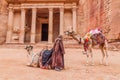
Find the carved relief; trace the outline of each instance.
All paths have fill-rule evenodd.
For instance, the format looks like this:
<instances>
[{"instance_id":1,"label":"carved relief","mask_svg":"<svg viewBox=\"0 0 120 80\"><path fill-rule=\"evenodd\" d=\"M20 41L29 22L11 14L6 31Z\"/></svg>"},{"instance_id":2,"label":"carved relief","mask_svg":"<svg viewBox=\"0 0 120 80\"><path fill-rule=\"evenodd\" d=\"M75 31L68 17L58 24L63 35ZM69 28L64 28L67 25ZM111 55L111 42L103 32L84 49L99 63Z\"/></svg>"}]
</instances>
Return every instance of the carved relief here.
<instances>
[{"instance_id":1,"label":"carved relief","mask_svg":"<svg viewBox=\"0 0 120 80\"><path fill-rule=\"evenodd\" d=\"M15 40L19 40L19 36L20 30L18 27L14 27L12 31L13 33L12 39Z\"/></svg>"},{"instance_id":2,"label":"carved relief","mask_svg":"<svg viewBox=\"0 0 120 80\"><path fill-rule=\"evenodd\" d=\"M13 33L19 34L20 33L20 29L18 27L14 27L16 28L13 28Z\"/></svg>"}]
</instances>

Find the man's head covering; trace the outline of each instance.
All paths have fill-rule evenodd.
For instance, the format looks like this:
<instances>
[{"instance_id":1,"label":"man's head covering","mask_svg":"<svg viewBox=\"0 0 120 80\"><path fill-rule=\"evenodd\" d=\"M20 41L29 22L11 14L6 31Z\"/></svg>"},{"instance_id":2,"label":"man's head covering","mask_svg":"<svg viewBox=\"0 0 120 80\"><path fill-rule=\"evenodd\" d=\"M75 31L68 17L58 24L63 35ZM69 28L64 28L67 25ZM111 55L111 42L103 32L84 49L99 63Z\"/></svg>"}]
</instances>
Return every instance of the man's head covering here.
<instances>
[{"instance_id":1,"label":"man's head covering","mask_svg":"<svg viewBox=\"0 0 120 80\"><path fill-rule=\"evenodd\" d=\"M63 38L62 35L58 35L58 36L55 41L60 40L64 39Z\"/></svg>"},{"instance_id":2,"label":"man's head covering","mask_svg":"<svg viewBox=\"0 0 120 80\"><path fill-rule=\"evenodd\" d=\"M62 39L62 35L57 35L59 36L57 37Z\"/></svg>"}]
</instances>

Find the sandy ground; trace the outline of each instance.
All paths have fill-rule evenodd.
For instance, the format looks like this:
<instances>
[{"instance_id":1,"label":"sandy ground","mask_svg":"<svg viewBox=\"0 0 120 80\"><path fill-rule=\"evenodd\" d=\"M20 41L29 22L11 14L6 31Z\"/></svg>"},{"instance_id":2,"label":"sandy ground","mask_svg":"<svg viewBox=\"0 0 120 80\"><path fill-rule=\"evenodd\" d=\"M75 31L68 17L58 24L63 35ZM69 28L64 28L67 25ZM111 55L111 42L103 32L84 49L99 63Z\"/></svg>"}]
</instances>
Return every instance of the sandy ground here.
<instances>
[{"instance_id":1,"label":"sandy ground","mask_svg":"<svg viewBox=\"0 0 120 80\"><path fill-rule=\"evenodd\" d=\"M65 60L65 70L61 71L49 70L39 69L41 68L30 67L26 66L27 60L26 52L27 53L24 49L11 49L1 48L0 51L0 80L120 80L120 52L118 51L109 51L109 66L100 65L99 62L102 56L100 52L100 50L94 50L94 55L95 65L93 66L87 66L85 65L86 61L86 56L82 54L81 49L66 49ZM38 52L42 49L34 49L34 52Z\"/></svg>"}]
</instances>

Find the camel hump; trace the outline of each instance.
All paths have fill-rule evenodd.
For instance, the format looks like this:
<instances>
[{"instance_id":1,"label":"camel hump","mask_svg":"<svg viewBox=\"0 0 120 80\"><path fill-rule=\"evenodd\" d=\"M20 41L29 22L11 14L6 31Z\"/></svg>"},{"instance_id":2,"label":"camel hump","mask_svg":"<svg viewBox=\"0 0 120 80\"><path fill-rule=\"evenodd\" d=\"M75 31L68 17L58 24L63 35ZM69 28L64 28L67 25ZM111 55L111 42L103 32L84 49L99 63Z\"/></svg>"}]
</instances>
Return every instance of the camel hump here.
<instances>
[{"instance_id":1,"label":"camel hump","mask_svg":"<svg viewBox=\"0 0 120 80\"><path fill-rule=\"evenodd\" d=\"M96 44L101 44L105 43L105 36L101 33L95 33L97 34L93 34L91 37L93 43Z\"/></svg>"}]
</instances>

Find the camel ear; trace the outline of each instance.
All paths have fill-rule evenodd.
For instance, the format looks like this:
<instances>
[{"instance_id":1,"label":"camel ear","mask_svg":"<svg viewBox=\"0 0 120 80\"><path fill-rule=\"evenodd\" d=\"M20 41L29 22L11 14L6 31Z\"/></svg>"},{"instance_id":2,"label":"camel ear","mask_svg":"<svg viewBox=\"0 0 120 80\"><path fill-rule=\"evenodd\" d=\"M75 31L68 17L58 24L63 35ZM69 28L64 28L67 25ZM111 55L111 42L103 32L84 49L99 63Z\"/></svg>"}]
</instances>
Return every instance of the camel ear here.
<instances>
[{"instance_id":1,"label":"camel ear","mask_svg":"<svg viewBox=\"0 0 120 80\"><path fill-rule=\"evenodd\" d=\"M84 43L84 41L81 37L81 43Z\"/></svg>"},{"instance_id":2,"label":"camel ear","mask_svg":"<svg viewBox=\"0 0 120 80\"><path fill-rule=\"evenodd\" d=\"M34 47L30 45L31 51L33 48Z\"/></svg>"},{"instance_id":3,"label":"camel ear","mask_svg":"<svg viewBox=\"0 0 120 80\"><path fill-rule=\"evenodd\" d=\"M68 35L68 31L64 31L65 36L67 33Z\"/></svg>"},{"instance_id":4,"label":"camel ear","mask_svg":"<svg viewBox=\"0 0 120 80\"><path fill-rule=\"evenodd\" d=\"M23 49L27 49L29 47L27 46Z\"/></svg>"},{"instance_id":5,"label":"camel ear","mask_svg":"<svg viewBox=\"0 0 120 80\"><path fill-rule=\"evenodd\" d=\"M75 35L76 35L78 34L74 31L71 32Z\"/></svg>"},{"instance_id":6,"label":"camel ear","mask_svg":"<svg viewBox=\"0 0 120 80\"><path fill-rule=\"evenodd\" d=\"M81 44L81 38L79 38L79 44Z\"/></svg>"}]
</instances>

